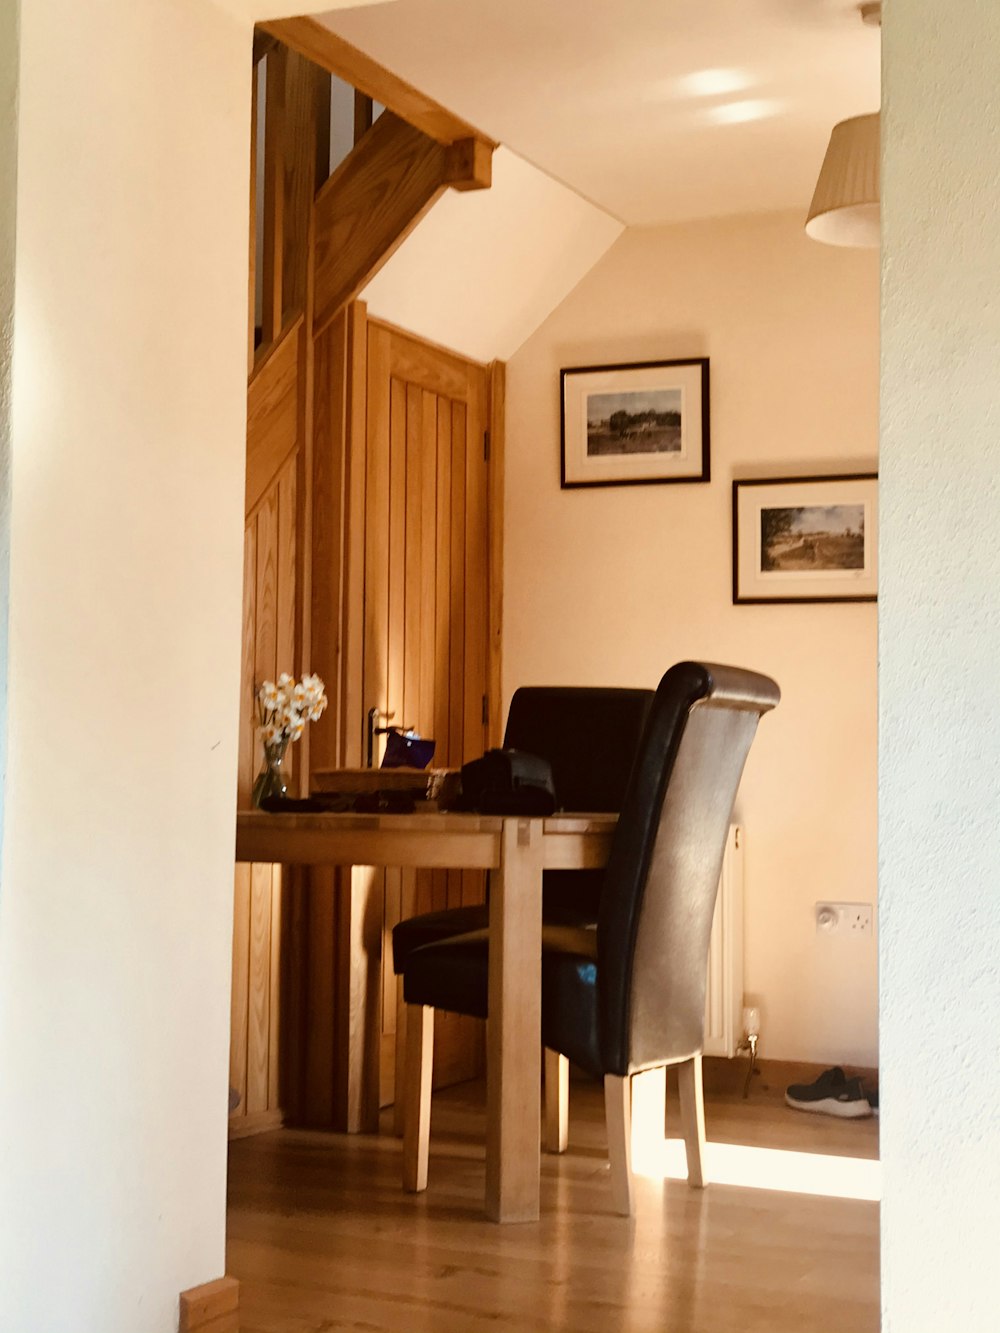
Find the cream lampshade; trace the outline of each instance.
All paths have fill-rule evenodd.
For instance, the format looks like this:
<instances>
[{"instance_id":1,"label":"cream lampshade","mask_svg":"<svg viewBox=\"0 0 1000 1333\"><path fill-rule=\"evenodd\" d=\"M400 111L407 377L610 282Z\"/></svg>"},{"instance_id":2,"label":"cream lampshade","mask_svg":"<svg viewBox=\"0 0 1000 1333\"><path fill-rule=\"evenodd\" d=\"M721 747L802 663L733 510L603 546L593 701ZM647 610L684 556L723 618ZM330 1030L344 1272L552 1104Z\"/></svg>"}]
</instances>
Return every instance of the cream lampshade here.
<instances>
[{"instance_id":1,"label":"cream lampshade","mask_svg":"<svg viewBox=\"0 0 1000 1333\"><path fill-rule=\"evenodd\" d=\"M845 120L834 127L820 173L806 223L806 232L813 239L835 245L859 247L878 247L880 238L880 117L878 112Z\"/></svg>"}]
</instances>

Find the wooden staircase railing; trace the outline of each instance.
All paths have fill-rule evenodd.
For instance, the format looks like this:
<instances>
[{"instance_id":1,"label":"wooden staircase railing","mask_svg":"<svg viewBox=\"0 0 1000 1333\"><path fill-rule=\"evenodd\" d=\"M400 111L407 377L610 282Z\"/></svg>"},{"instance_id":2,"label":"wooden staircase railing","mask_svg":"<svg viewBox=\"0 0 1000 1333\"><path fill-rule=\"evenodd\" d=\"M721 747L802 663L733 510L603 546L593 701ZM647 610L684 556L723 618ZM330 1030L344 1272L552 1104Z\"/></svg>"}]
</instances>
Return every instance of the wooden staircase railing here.
<instances>
[{"instance_id":1,"label":"wooden staircase railing","mask_svg":"<svg viewBox=\"0 0 1000 1333\"><path fill-rule=\"evenodd\" d=\"M317 317L320 330L368 282L443 190L489 188L494 143L312 19L299 18L262 25L255 32L252 125L249 368L253 368L304 308L310 251L315 247L317 272ZM343 80L353 87L351 139L355 147L331 170L331 79ZM386 109L376 117L375 104Z\"/></svg>"}]
</instances>

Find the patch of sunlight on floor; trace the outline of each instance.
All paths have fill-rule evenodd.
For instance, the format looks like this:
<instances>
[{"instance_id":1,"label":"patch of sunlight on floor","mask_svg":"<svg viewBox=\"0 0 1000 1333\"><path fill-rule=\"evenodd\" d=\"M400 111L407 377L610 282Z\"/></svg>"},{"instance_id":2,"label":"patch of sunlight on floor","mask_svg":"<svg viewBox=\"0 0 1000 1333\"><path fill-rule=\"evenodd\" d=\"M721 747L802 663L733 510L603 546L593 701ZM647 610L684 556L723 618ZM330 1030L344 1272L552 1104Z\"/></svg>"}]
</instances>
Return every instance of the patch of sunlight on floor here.
<instances>
[{"instance_id":1,"label":"patch of sunlight on floor","mask_svg":"<svg viewBox=\"0 0 1000 1333\"><path fill-rule=\"evenodd\" d=\"M881 1199L881 1174L879 1161L813 1153L708 1142L705 1153L705 1174L710 1183L734 1186L875 1202ZM637 1175L658 1179L687 1179L687 1169L683 1141L678 1138L633 1144L633 1170Z\"/></svg>"}]
</instances>

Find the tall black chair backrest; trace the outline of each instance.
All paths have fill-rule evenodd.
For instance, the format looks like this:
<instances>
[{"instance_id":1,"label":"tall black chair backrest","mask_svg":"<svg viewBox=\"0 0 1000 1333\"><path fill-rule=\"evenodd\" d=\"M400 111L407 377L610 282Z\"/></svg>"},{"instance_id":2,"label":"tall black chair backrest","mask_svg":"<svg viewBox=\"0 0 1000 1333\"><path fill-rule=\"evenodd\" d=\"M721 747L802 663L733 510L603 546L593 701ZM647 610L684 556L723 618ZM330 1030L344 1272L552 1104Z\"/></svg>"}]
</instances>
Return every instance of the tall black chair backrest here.
<instances>
[{"instance_id":1,"label":"tall black chair backrest","mask_svg":"<svg viewBox=\"0 0 1000 1333\"><path fill-rule=\"evenodd\" d=\"M733 667L684 661L663 676L653 702L613 842L598 918L599 1012L601 1046L606 1072L622 1075L688 1058L702 1051L708 950L716 896L733 804L760 715L777 705L781 692L770 678Z\"/></svg>"},{"instance_id":2,"label":"tall black chair backrest","mask_svg":"<svg viewBox=\"0 0 1000 1333\"><path fill-rule=\"evenodd\" d=\"M504 740L505 747L524 750L547 759L552 767L554 785L559 808L566 811L616 812L621 810L644 724L654 697L653 690L597 687L528 686L517 689L511 700Z\"/></svg>"},{"instance_id":3,"label":"tall black chair backrest","mask_svg":"<svg viewBox=\"0 0 1000 1333\"><path fill-rule=\"evenodd\" d=\"M545 757L551 765L558 809L568 811L618 813L622 808L647 717L655 695L652 689L597 687L525 686L515 691L510 703L504 745ZM544 878L546 919L596 922L605 875L599 870L570 871L548 870Z\"/></svg>"}]
</instances>

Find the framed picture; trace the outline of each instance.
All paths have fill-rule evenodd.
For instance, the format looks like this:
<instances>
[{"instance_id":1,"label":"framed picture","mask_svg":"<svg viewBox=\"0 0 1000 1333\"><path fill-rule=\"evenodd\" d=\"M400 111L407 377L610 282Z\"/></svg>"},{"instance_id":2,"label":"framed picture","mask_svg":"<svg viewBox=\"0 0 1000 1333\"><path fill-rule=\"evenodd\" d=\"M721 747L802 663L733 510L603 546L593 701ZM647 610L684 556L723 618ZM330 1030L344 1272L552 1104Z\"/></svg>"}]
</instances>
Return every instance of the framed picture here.
<instances>
[{"instance_id":1,"label":"framed picture","mask_svg":"<svg viewBox=\"0 0 1000 1333\"><path fill-rule=\"evenodd\" d=\"M840 602L876 601L877 591L877 553L878 533L877 474L850 475L733 481L733 599L735 603Z\"/></svg>"},{"instance_id":2,"label":"framed picture","mask_svg":"<svg viewBox=\"0 0 1000 1333\"><path fill-rule=\"evenodd\" d=\"M707 358L685 360L567 368L560 371L562 488L679 482L708 482L710 478L709 424L709 363Z\"/></svg>"}]
</instances>

